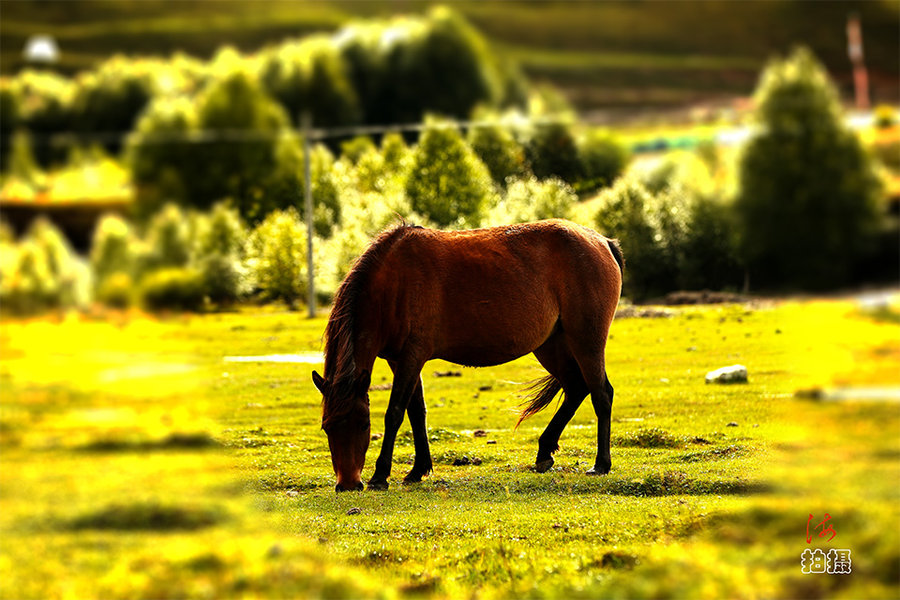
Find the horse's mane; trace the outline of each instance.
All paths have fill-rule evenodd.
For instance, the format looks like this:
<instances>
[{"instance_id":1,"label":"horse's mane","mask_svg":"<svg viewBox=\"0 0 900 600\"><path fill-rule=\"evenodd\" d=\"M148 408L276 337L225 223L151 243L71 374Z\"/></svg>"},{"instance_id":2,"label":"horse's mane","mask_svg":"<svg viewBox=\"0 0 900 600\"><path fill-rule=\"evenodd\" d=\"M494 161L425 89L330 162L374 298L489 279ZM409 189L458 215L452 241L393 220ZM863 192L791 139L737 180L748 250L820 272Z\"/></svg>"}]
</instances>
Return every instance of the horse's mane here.
<instances>
[{"instance_id":1,"label":"horse's mane","mask_svg":"<svg viewBox=\"0 0 900 600\"><path fill-rule=\"evenodd\" d=\"M337 290L329 320L325 330L325 351L324 377L329 387L329 393L323 396L323 424L346 413L353 398L355 384L354 335L358 324L356 321L358 300L365 294L370 274L384 258L390 248L410 230L417 227L402 223L381 233L361 256L355 262Z\"/></svg>"}]
</instances>

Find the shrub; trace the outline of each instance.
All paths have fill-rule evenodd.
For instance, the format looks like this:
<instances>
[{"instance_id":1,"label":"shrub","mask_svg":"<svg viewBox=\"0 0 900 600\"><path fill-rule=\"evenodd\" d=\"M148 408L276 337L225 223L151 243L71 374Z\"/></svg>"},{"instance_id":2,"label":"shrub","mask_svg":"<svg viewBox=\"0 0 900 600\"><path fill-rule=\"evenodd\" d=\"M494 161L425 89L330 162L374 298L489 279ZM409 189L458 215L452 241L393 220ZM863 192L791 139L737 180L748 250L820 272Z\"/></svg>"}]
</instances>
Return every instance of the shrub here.
<instances>
[{"instance_id":1,"label":"shrub","mask_svg":"<svg viewBox=\"0 0 900 600\"><path fill-rule=\"evenodd\" d=\"M314 36L298 41L285 43L264 55L260 71L260 78L266 90L282 104L295 123L299 124L299 118L304 109L311 113L313 125L328 127L359 122L361 115L358 97L350 79L345 62L330 39L323 36Z\"/></svg>"},{"instance_id":2,"label":"shrub","mask_svg":"<svg viewBox=\"0 0 900 600\"><path fill-rule=\"evenodd\" d=\"M12 136L18 125L20 117L20 98L7 78L1 78L0 83L0 172L6 172L8 168Z\"/></svg>"},{"instance_id":3,"label":"shrub","mask_svg":"<svg viewBox=\"0 0 900 600\"><path fill-rule=\"evenodd\" d=\"M232 254L211 254L198 258L197 267L200 273L203 285L203 290L210 300L218 304L229 304L238 300L250 292L247 271L239 257Z\"/></svg>"},{"instance_id":4,"label":"shrub","mask_svg":"<svg viewBox=\"0 0 900 600\"><path fill-rule=\"evenodd\" d=\"M527 179L510 179L506 193L498 203L490 210L487 220L488 225L500 225L527 222L552 218L569 218L573 207L577 201L577 196L571 188L559 179L548 179L540 182L532 176Z\"/></svg>"},{"instance_id":5,"label":"shrub","mask_svg":"<svg viewBox=\"0 0 900 600\"><path fill-rule=\"evenodd\" d=\"M456 226L477 226L481 221L491 190L490 174L484 165L466 144L459 132L455 127L431 120L414 151L409 178L406 184L406 192L413 210L422 214L441 227Z\"/></svg>"},{"instance_id":6,"label":"shrub","mask_svg":"<svg viewBox=\"0 0 900 600\"><path fill-rule=\"evenodd\" d=\"M249 211L242 211L243 216L252 223L261 221L271 210L299 207L301 216L305 221L305 196L303 150L301 146L293 140L285 139L279 144L277 166L270 183L266 186L268 191L265 197ZM341 222L341 208L334 172L334 159L327 147L318 143L312 149L310 160L310 167L312 182L313 222L316 233L324 237L330 236L334 227Z\"/></svg>"},{"instance_id":7,"label":"shrub","mask_svg":"<svg viewBox=\"0 0 900 600\"><path fill-rule=\"evenodd\" d=\"M154 214L164 201L174 200L183 205L205 209L221 199L230 198L245 217L252 218L267 211L270 193L268 186L274 183L282 141L279 134L289 122L283 109L263 92L253 78L242 69L237 68L211 81L195 101L162 97L154 101L138 122L137 133L129 143L129 159L139 191L139 209L142 215ZM224 139L188 138L198 130L224 130L232 133Z\"/></svg>"},{"instance_id":8,"label":"shrub","mask_svg":"<svg viewBox=\"0 0 900 600\"><path fill-rule=\"evenodd\" d=\"M173 310L196 311L202 308L204 300L204 286L201 274L196 270L184 268L163 268L150 273L143 278L139 287L139 295L144 306L150 310Z\"/></svg>"},{"instance_id":9,"label":"shrub","mask_svg":"<svg viewBox=\"0 0 900 600\"><path fill-rule=\"evenodd\" d=\"M388 133L382 138L381 145L381 153L387 170L394 172L401 171L410 155L410 151L403 138L399 133Z\"/></svg>"},{"instance_id":10,"label":"shrub","mask_svg":"<svg viewBox=\"0 0 900 600\"><path fill-rule=\"evenodd\" d=\"M367 136L358 136L341 143L341 156L347 158L352 164L356 165L362 156L371 151L376 150L375 145L371 138Z\"/></svg>"},{"instance_id":11,"label":"shrub","mask_svg":"<svg viewBox=\"0 0 900 600\"><path fill-rule=\"evenodd\" d=\"M97 69L84 72L77 77L72 103L73 121L80 131L89 132L108 132L131 131L139 114L143 111L154 93L153 81L149 73L144 72L136 61L119 56L115 56L100 65ZM117 152L120 148L119 138L104 141L104 145L108 151Z\"/></svg>"},{"instance_id":12,"label":"shrub","mask_svg":"<svg viewBox=\"0 0 900 600\"><path fill-rule=\"evenodd\" d=\"M579 158L577 144L568 124L562 123L549 122L535 124L526 145L525 152L532 172L540 179L556 177L571 185L579 181L583 176L582 164Z\"/></svg>"},{"instance_id":13,"label":"shrub","mask_svg":"<svg viewBox=\"0 0 900 600\"><path fill-rule=\"evenodd\" d=\"M133 303L135 294L134 283L130 275L122 272L117 272L105 278L96 291L96 300L105 305L114 308L123 309L128 307Z\"/></svg>"},{"instance_id":14,"label":"shrub","mask_svg":"<svg viewBox=\"0 0 900 600\"><path fill-rule=\"evenodd\" d=\"M152 220L147 231L147 242L149 250L149 254L145 268L154 269L169 267L185 267L191 259L191 240L186 216L175 204L167 204Z\"/></svg>"},{"instance_id":15,"label":"shrub","mask_svg":"<svg viewBox=\"0 0 900 600\"><path fill-rule=\"evenodd\" d=\"M67 240L61 231L46 218L38 218L31 226L27 236L34 242L43 262L45 263L48 276L52 282L52 297L48 299L50 304L55 307L72 306L76 305L78 296L77 292L79 273L76 264L76 257Z\"/></svg>"},{"instance_id":16,"label":"shrub","mask_svg":"<svg viewBox=\"0 0 900 600\"><path fill-rule=\"evenodd\" d=\"M159 211L166 201L176 200L183 205L190 205L190 178L197 175L195 169L199 158L192 144L185 139L198 127L196 112L192 101L187 98L167 98L163 97L151 102L136 124L135 133L128 142L127 161L136 185L136 210L138 217L147 218Z\"/></svg>"},{"instance_id":17,"label":"shrub","mask_svg":"<svg viewBox=\"0 0 900 600\"><path fill-rule=\"evenodd\" d=\"M248 237L247 248L248 266L253 276L255 284L264 298L271 300L282 300L292 305L302 298L306 289L308 273L306 273L306 229L295 209L289 209L285 211L273 211Z\"/></svg>"},{"instance_id":18,"label":"shrub","mask_svg":"<svg viewBox=\"0 0 900 600\"><path fill-rule=\"evenodd\" d=\"M232 303L249 293L249 277L243 261L247 234L246 230L237 211L222 203L217 203L198 233L196 265L202 277L206 294L214 303L225 304Z\"/></svg>"},{"instance_id":19,"label":"shrub","mask_svg":"<svg viewBox=\"0 0 900 600\"><path fill-rule=\"evenodd\" d=\"M744 270L738 259L735 217L733 203L729 200L710 194L692 192L687 209L687 227L683 234L681 256L681 263L678 268L678 288L691 290L710 289L739 289L743 282Z\"/></svg>"},{"instance_id":20,"label":"shrub","mask_svg":"<svg viewBox=\"0 0 900 600\"><path fill-rule=\"evenodd\" d=\"M54 299L58 294L57 285L50 273L41 250L33 240L25 240L19 244L5 248L3 279L0 283L0 304L4 312L20 315L36 314L54 306Z\"/></svg>"},{"instance_id":21,"label":"shrub","mask_svg":"<svg viewBox=\"0 0 900 600\"><path fill-rule=\"evenodd\" d=\"M653 223L649 215L654 198L639 182L627 177L619 179L613 187L600 192L600 207L595 221L597 230L605 235L619 239L624 253L628 261L628 268L625 272L624 286L626 293L635 299L642 299L660 291L660 282L666 278L666 266L660 262L660 246Z\"/></svg>"},{"instance_id":22,"label":"shrub","mask_svg":"<svg viewBox=\"0 0 900 600\"><path fill-rule=\"evenodd\" d=\"M578 150L584 178L578 182L578 190L587 191L609 186L622 174L630 158L629 150L620 139L608 131L597 129L592 129L585 133L578 141Z\"/></svg>"},{"instance_id":23,"label":"shrub","mask_svg":"<svg viewBox=\"0 0 900 600\"><path fill-rule=\"evenodd\" d=\"M136 257L135 239L127 222L115 215L107 215L102 218L98 224L94 234L90 255L90 262L96 285L101 285L105 278L115 273L132 273L135 267Z\"/></svg>"},{"instance_id":24,"label":"shrub","mask_svg":"<svg viewBox=\"0 0 900 600\"><path fill-rule=\"evenodd\" d=\"M496 104L502 97L506 82L483 37L453 10L443 7L432 9L426 18L396 18L389 22L356 23L344 28L337 36L339 51L347 66L349 75L361 101L364 120L368 123L404 123L421 121L427 111L459 118L466 118L477 104Z\"/></svg>"},{"instance_id":25,"label":"shrub","mask_svg":"<svg viewBox=\"0 0 900 600\"><path fill-rule=\"evenodd\" d=\"M214 205L204 225L196 232L197 240L197 255L204 256L213 254L228 255L243 255L247 234L246 228L237 210L225 203L221 202Z\"/></svg>"},{"instance_id":26,"label":"shrub","mask_svg":"<svg viewBox=\"0 0 900 600\"><path fill-rule=\"evenodd\" d=\"M22 241L17 245L11 240L0 243L0 251L3 255L0 261L0 302L5 310L22 315L36 314L49 309L77 307L86 305L89 299L90 272L83 267L61 232L48 220L41 218L35 221Z\"/></svg>"},{"instance_id":27,"label":"shrub","mask_svg":"<svg viewBox=\"0 0 900 600\"><path fill-rule=\"evenodd\" d=\"M19 99L21 109L19 115L21 123L32 136L48 136L63 131L73 130L74 120L72 109L72 100L76 87L73 82L61 76L45 71L26 70L20 73L12 82L13 91ZM41 144L35 148L35 157L42 168L63 162L68 154L69 146L65 144Z\"/></svg>"},{"instance_id":28,"label":"shrub","mask_svg":"<svg viewBox=\"0 0 900 600\"><path fill-rule=\"evenodd\" d=\"M877 226L877 204L879 184L869 158L855 134L844 125L837 93L823 68L809 51L800 49L786 59L770 64L762 76L755 98L760 132L746 145L740 165L740 190L736 203L742 234L741 252L750 272L751 281L761 286L813 289L833 288L849 282L855 265L868 251Z\"/></svg>"},{"instance_id":29,"label":"shrub","mask_svg":"<svg viewBox=\"0 0 900 600\"><path fill-rule=\"evenodd\" d=\"M884 104L875 107L875 119L874 123L876 128L885 129L892 127L898 123L897 112L894 107Z\"/></svg>"},{"instance_id":30,"label":"shrub","mask_svg":"<svg viewBox=\"0 0 900 600\"><path fill-rule=\"evenodd\" d=\"M468 134L468 142L472 149L487 167L494 182L501 186L505 186L508 178L523 175L526 169L524 150L519 145L508 128L497 125L485 125L471 128Z\"/></svg>"}]
</instances>

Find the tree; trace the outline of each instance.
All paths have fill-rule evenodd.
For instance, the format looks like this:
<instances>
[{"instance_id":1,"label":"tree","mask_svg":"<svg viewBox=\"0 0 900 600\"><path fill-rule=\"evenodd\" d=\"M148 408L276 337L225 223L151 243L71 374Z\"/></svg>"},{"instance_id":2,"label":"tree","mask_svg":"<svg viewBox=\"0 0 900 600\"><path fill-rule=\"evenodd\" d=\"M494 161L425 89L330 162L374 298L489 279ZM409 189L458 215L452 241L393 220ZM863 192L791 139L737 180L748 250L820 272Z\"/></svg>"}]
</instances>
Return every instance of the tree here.
<instances>
[{"instance_id":1,"label":"tree","mask_svg":"<svg viewBox=\"0 0 900 600\"><path fill-rule=\"evenodd\" d=\"M764 72L755 96L759 132L745 147L739 170L740 188L736 204L742 232L741 252L753 282L759 286L810 289L832 288L849 282L854 264L867 252L877 221L878 181L863 146L853 133L844 125L836 91L823 68L808 50L799 49L786 59L773 62Z\"/></svg>"},{"instance_id":2,"label":"tree","mask_svg":"<svg viewBox=\"0 0 900 600\"><path fill-rule=\"evenodd\" d=\"M532 171L538 179L556 177L571 185L579 181L583 176L583 170L575 139L568 124L555 122L548 122L535 125L525 150Z\"/></svg>"},{"instance_id":3,"label":"tree","mask_svg":"<svg viewBox=\"0 0 900 600\"><path fill-rule=\"evenodd\" d=\"M205 209L221 199L230 199L246 219L259 218L271 208L272 200L269 187L275 183L282 145L296 140L285 140L281 134L289 122L282 108L264 93L254 79L240 67L210 82L195 102L181 98L160 97L153 101L138 123L137 134L130 143L129 157L138 191L138 213L150 216L166 202L172 200L182 205Z\"/></svg>"},{"instance_id":4,"label":"tree","mask_svg":"<svg viewBox=\"0 0 900 600\"><path fill-rule=\"evenodd\" d=\"M578 140L578 151L582 165L584 179L579 185L580 189L589 190L611 186L617 177L621 175L627 164L630 157L628 148L614 135L608 131L600 129L591 129Z\"/></svg>"},{"instance_id":5,"label":"tree","mask_svg":"<svg viewBox=\"0 0 900 600\"><path fill-rule=\"evenodd\" d=\"M509 128L496 125L486 125L470 128L468 135L468 142L474 151L489 169L493 181L500 186L505 186L508 178L523 174L526 170L524 152L515 139Z\"/></svg>"},{"instance_id":6,"label":"tree","mask_svg":"<svg viewBox=\"0 0 900 600\"><path fill-rule=\"evenodd\" d=\"M292 306L304 296L308 280L306 269L306 229L297 211L292 208L285 211L274 211L252 232L247 241L247 263L257 287L267 300L283 300Z\"/></svg>"},{"instance_id":7,"label":"tree","mask_svg":"<svg viewBox=\"0 0 900 600\"><path fill-rule=\"evenodd\" d=\"M410 173L406 185L406 191L412 210L422 214L441 227L456 226L476 226L480 223L491 192L492 185L489 171L464 141L460 133L454 126L431 120L414 151Z\"/></svg>"},{"instance_id":8,"label":"tree","mask_svg":"<svg viewBox=\"0 0 900 600\"><path fill-rule=\"evenodd\" d=\"M668 291L662 282L671 278L671 264L661 259L662 253L660 241L651 213L654 198L640 183L630 178L626 177L618 180L614 187L603 190L600 195L601 205L595 220L597 230L607 236L620 239L623 252L627 258L628 266L625 272L624 288L629 295L636 299L642 299L661 291Z\"/></svg>"}]
</instances>

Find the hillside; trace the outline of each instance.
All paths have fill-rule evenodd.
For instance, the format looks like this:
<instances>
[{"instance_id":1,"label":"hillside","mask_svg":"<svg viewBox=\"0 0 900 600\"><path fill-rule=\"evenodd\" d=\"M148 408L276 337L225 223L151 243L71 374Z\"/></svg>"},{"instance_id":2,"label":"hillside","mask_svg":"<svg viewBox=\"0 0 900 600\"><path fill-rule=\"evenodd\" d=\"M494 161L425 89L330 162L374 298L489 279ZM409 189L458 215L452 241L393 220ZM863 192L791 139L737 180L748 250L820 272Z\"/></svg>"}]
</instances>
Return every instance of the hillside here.
<instances>
[{"instance_id":1,"label":"hillside","mask_svg":"<svg viewBox=\"0 0 900 600\"><path fill-rule=\"evenodd\" d=\"M583 112L616 108L666 108L750 94L766 61L800 43L808 46L820 57L847 96L851 91L850 64L846 54L845 22L849 13L859 14L863 25L865 50L875 102L897 102L900 97L900 59L897 52L900 3L885 1L812 3L786 0L769 2L723 2L693 0L681 2L454 2L454 6L491 39L497 52L518 62L532 80L554 83ZM2 3L0 73L11 74L24 67L21 51L30 34L48 33L56 37L63 52L58 69L70 73L93 66L113 53L167 56L179 50L206 59L224 44L251 51L290 37L318 31L333 32L352 19L426 10L429 3L413 1L258 3L245 0L171 3L154 0L139 2L6 2Z\"/></svg>"}]
</instances>

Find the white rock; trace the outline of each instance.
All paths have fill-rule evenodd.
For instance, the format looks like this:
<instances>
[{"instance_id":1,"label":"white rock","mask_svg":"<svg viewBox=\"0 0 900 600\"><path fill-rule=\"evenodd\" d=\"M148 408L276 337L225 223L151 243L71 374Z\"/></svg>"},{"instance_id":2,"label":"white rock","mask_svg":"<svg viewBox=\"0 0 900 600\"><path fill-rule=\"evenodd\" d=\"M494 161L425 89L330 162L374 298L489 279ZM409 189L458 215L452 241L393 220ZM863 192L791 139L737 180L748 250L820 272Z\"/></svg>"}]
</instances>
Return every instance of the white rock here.
<instances>
[{"instance_id":1,"label":"white rock","mask_svg":"<svg viewBox=\"0 0 900 600\"><path fill-rule=\"evenodd\" d=\"M739 364L728 366L717 369L706 374L705 381L707 384L712 383L746 383L748 380L748 372L746 367Z\"/></svg>"}]
</instances>

